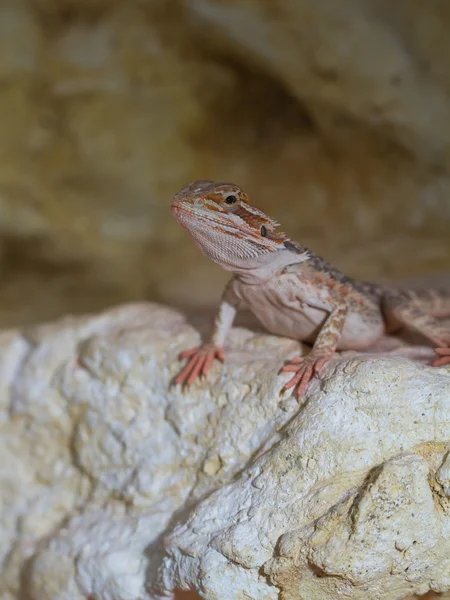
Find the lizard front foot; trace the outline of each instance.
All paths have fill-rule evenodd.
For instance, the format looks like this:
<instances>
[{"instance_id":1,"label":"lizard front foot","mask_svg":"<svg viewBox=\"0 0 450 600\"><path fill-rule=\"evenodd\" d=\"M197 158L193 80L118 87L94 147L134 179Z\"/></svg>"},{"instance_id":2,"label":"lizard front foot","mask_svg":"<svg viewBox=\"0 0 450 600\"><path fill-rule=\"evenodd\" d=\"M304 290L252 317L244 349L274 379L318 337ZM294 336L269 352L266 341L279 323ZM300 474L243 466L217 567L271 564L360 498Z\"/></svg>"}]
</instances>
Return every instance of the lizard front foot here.
<instances>
[{"instance_id":1,"label":"lizard front foot","mask_svg":"<svg viewBox=\"0 0 450 600\"><path fill-rule=\"evenodd\" d=\"M285 385L282 389L281 393L293 388L295 397L299 400L306 390L310 382L314 376L319 377L327 363L332 358L333 354L314 353L314 350L306 357L295 357L286 363L279 373L294 373L294 375Z\"/></svg>"},{"instance_id":2,"label":"lizard front foot","mask_svg":"<svg viewBox=\"0 0 450 600\"><path fill-rule=\"evenodd\" d=\"M192 384L197 378L207 375L215 359L216 359L223 363L224 359L223 348L209 344L205 344L200 346L184 351L179 355L179 360L189 359L187 363L183 369L175 379L175 384L184 384L188 386Z\"/></svg>"},{"instance_id":3,"label":"lizard front foot","mask_svg":"<svg viewBox=\"0 0 450 600\"><path fill-rule=\"evenodd\" d=\"M433 363L432 364L433 367L438 367L450 364L450 347L439 347L441 348L436 348L435 351L439 356L439 358L435 359Z\"/></svg>"}]
</instances>

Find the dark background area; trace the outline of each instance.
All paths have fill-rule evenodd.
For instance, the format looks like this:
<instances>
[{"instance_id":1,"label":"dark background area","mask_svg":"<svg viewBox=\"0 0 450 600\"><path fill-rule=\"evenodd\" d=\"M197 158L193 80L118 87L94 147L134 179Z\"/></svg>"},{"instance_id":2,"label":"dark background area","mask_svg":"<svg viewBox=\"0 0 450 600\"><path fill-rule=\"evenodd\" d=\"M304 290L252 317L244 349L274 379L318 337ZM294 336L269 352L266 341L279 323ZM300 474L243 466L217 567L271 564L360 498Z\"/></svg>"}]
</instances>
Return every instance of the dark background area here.
<instances>
[{"instance_id":1,"label":"dark background area","mask_svg":"<svg viewBox=\"0 0 450 600\"><path fill-rule=\"evenodd\" d=\"M194 178L232 181L242 186L256 203L276 217L288 233L352 275L379 281L401 281L450 272L450 64L450 4L436 0L427 2L366 0L308 2L304 0L165 0L15 0L1 3L0 26L0 274L0 326L18 325L88 311L130 300L148 299L198 310L214 306L227 275L207 261L171 217L169 207L173 193Z\"/></svg>"}]
</instances>

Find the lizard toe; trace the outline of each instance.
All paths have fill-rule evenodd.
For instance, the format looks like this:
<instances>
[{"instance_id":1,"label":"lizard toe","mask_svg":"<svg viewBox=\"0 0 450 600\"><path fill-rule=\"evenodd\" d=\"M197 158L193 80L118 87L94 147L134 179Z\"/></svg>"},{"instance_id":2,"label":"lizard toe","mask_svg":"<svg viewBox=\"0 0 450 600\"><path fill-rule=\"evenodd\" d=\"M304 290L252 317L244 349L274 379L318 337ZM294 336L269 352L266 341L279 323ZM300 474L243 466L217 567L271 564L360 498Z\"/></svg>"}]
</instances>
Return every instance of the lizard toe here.
<instances>
[{"instance_id":1,"label":"lizard toe","mask_svg":"<svg viewBox=\"0 0 450 600\"><path fill-rule=\"evenodd\" d=\"M330 359L330 356L318 355L310 355L306 357L296 357L288 362L280 371L280 373L294 373L293 377L285 384L281 391L283 393L294 388L294 395L299 400L305 393L311 381L314 377L320 377L326 365Z\"/></svg>"},{"instance_id":2,"label":"lizard toe","mask_svg":"<svg viewBox=\"0 0 450 600\"><path fill-rule=\"evenodd\" d=\"M433 367L439 367L444 366L448 364L450 364L450 347L442 347L440 348L436 348L435 351L438 354L439 358L435 359L432 364Z\"/></svg>"},{"instance_id":3,"label":"lizard toe","mask_svg":"<svg viewBox=\"0 0 450 600\"><path fill-rule=\"evenodd\" d=\"M180 384L189 386L197 379L207 375L213 364L216 359L223 363L224 357L223 348L208 344L184 351L180 355L180 359L187 358L188 362L182 370L177 376L174 381L176 385Z\"/></svg>"}]
</instances>

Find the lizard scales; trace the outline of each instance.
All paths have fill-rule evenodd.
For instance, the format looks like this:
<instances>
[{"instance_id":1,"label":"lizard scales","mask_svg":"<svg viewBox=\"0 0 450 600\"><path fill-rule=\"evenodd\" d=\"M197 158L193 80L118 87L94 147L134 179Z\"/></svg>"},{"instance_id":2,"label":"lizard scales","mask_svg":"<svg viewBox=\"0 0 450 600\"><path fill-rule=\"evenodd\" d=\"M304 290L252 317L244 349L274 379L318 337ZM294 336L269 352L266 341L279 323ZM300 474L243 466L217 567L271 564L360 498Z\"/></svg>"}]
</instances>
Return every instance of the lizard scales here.
<instances>
[{"instance_id":1,"label":"lizard scales","mask_svg":"<svg viewBox=\"0 0 450 600\"><path fill-rule=\"evenodd\" d=\"M282 389L293 389L297 399L304 393L311 379L320 373L337 350L360 350L371 346L384 335L405 328L418 332L435 345L438 356L432 365L441 366L450 363L450 331L438 318L450 315L450 290L400 290L357 280L347 276L302 245L290 239L278 229L279 223L251 203L246 193L234 184L200 180L188 184L174 196L171 208L173 215L207 257L233 274L224 291L210 342L181 353L181 359L189 359L175 382L189 385L199 377L206 375L216 359L224 361L223 347L238 308L243 305L250 309L269 332L312 344L312 350L307 357L294 357L280 371L292 373L292 378Z\"/></svg>"}]
</instances>

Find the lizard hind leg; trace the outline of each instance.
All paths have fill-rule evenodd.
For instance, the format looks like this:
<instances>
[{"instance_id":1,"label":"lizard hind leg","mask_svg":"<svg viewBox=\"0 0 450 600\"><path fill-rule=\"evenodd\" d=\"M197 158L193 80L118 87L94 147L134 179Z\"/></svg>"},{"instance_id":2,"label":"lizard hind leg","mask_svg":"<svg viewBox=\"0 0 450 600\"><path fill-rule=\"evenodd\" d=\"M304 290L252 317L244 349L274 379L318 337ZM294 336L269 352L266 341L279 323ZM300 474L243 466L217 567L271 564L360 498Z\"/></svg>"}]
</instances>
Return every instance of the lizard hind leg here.
<instances>
[{"instance_id":1,"label":"lizard hind leg","mask_svg":"<svg viewBox=\"0 0 450 600\"><path fill-rule=\"evenodd\" d=\"M387 322L391 322L417 332L438 346L435 350L439 357L431 364L435 366L442 366L450 363L450 327L448 323L439 320L435 315L450 315L450 292L422 291L394 291L386 293L383 303L383 307Z\"/></svg>"}]
</instances>

